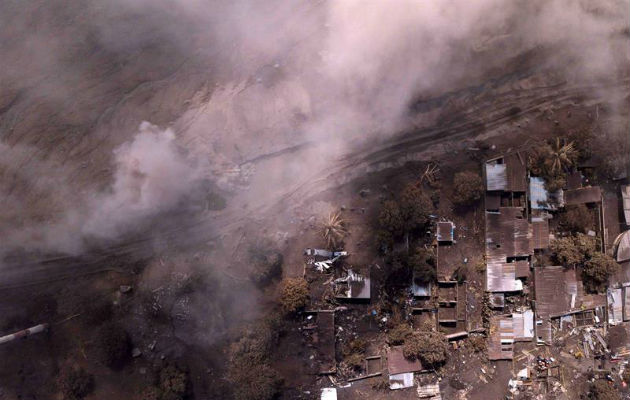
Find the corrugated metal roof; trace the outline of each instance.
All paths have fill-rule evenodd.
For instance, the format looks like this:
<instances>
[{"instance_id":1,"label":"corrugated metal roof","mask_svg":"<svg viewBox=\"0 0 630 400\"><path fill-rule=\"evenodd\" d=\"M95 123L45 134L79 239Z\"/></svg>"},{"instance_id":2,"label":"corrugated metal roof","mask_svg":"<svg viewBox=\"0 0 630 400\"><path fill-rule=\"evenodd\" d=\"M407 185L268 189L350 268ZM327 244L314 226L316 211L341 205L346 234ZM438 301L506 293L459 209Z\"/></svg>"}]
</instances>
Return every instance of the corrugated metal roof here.
<instances>
[{"instance_id":1,"label":"corrugated metal roof","mask_svg":"<svg viewBox=\"0 0 630 400\"><path fill-rule=\"evenodd\" d=\"M532 245L533 249L546 249L549 247L550 239L549 224L547 219L539 218L535 219L532 219L532 231L533 235L532 240Z\"/></svg>"},{"instance_id":2,"label":"corrugated metal roof","mask_svg":"<svg viewBox=\"0 0 630 400\"><path fill-rule=\"evenodd\" d=\"M405 358L402 350L402 346L394 346L389 349L387 353L387 359L388 371L390 375L395 375L405 373L421 371L424 369L421 363L418 359L412 361Z\"/></svg>"},{"instance_id":3,"label":"corrugated metal roof","mask_svg":"<svg viewBox=\"0 0 630 400\"><path fill-rule=\"evenodd\" d=\"M538 267L534 269L536 308L538 317L547 318L553 315L570 312L576 305L577 289L577 283L575 269L566 269L561 266L549 266L547 267Z\"/></svg>"},{"instance_id":4,"label":"corrugated metal roof","mask_svg":"<svg viewBox=\"0 0 630 400\"><path fill-rule=\"evenodd\" d=\"M630 229L620 234L618 238L615 240L616 246L616 262L622 262L630 260Z\"/></svg>"},{"instance_id":5,"label":"corrugated metal roof","mask_svg":"<svg viewBox=\"0 0 630 400\"><path fill-rule=\"evenodd\" d=\"M390 373L389 380L390 389L393 390L408 388L414 386L414 373L412 372L410 373L403 373L391 375Z\"/></svg>"},{"instance_id":6,"label":"corrugated metal roof","mask_svg":"<svg viewBox=\"0 0 630 400\"><path fill-rule=\"evenodd\" d=\"M527 341L533 339L534 335L534 314L532 310L527 310L522 313L514 313L512 314L514 330L514 338L518 341L523 340Z\"/></svg>"},{"instance_id":7,"label":"corrugated metal roof","mask_svg":"<svg viewBox=\"0 0 630 400\"><path fill-rule=\"evenodd\" d=\"M602 193L600 187L596 186L588 187L571 190L564 191L564 199L565 205L572 205L592 203L600 202L602 199Z\"/></svg>"},{"instance_id":8,"label":"corrugated metal roof","mask_svg":"<svg viewBox=\"0 0 630 400\"><path fill-rule=\"evenodd\" d=\"M622 198L624 214L626 225L630 225L630 185L626 185L628 186L623 186L621 191L622 193Z\"/></svg>"},{"instance_id":9,"label":"corrugated metal roof","mask_svg":"<svg viewBox=\"0 0 630 400\"><path fill-rule=\"evenodd\" d=\"M486 170L486 190L491 191L503 191L507 190L508 185L507 178L507 171L506 164L499 164L495 162L490 162L485 164Z\"/></svg>"},{"instance_id":10,"label":"corrugated metal roof","mask_svg":"<svg viewBox=\"0 0 630 400\"><path fill-rule=\"evenodd\" d=\"M492 292L508 292L521 291L523 287L522 282L516 279L516 263L508 263L502 260L493 260L489 259L487 263L486 273L487 291Z\"/></svg>"},{"instance_id":11,"label":"corrugated metal roof","mask_svg":"<svg viewBox=\"0 0 630 400\"><path fill-rule=\"evenodd\" d=\"M492 316L490 322L490 335L487 340L488 360L509 360L513 358L514 329L513 324L513 319L508 316Z\"/></svg>"},{"instance_id":12,"label":"corrugated metal roof","mask_svg":"<svg viewBox=\"0 0 630 400\"><path fill-rule=\"evenodd\" d=\"M527 191L527 170L525 162L521 158L518 153L514 154L511 154L505 157L507 180L507 190L514 192L523 192Z\"/></svg>"},{"instance_id":13,"label":"corrugated metal roof","mask_svg":"<svg viewBox=\"0 0 630 400\"><path fill-rule=\"evenodd\" d=\"M626 321L630 320L630 286L628 286L623 288L623 304L624 302L623 311L623 320Z\"/></svg>"}]
</instances>

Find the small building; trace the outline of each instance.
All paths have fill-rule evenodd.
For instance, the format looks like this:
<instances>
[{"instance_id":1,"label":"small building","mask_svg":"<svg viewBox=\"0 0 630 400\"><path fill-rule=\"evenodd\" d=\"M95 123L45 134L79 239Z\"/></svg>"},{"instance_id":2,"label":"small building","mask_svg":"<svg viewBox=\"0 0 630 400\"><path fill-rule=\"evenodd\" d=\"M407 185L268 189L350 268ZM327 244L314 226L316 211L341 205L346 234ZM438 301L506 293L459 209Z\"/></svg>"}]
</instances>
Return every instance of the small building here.
<instances>
[{"instance_id":1,"label":"small building","mask_svg":"<svg viewBox=\"0 0 630 400\"><path fill-rule=\"evenodd\" d=\"M361 301L370 300L371 296L371 282L369 276L365 276L355 272L353 270L349 269L346 276L335 280L335 298L342 300L352 300Z\"/></svg>"},{"instance_id":2,"label":"small building","mask_svg":"<svg viewBox=\"0 0 630 400\"><path fill-rule=\"evenodd\" d=\"M564 205L576 205L583 204L600 203L602 199L602 192L599 186L594 186L590 187L586 187L570 190L564 191Z\"/></svg>"},{"instance_id":3,"label":"small building","mask_svg":"<svg viewBox=\"0 0 630 400\"><path fill-rule=\"evenodd\" d=\"M437 237L438 243L443 244L449 244L453 243L454 239L454 234L455 226L453 222L447 221L449 222L437 222Z\"/></svg>"},{"instance_id":4,"label":"small building","mask_svg":"<svg viewBox=\"0 0 630 400\"><path fill-rule=\"evenodd\" d=\"M414 385L414 373L425 371L421 363L418 359L412 361L404 357L402 349L402 346L394 346L389 349L387 353L387 364L388 368L390 389L394 390L411 387Z\"/></svg>"}]
</instances>

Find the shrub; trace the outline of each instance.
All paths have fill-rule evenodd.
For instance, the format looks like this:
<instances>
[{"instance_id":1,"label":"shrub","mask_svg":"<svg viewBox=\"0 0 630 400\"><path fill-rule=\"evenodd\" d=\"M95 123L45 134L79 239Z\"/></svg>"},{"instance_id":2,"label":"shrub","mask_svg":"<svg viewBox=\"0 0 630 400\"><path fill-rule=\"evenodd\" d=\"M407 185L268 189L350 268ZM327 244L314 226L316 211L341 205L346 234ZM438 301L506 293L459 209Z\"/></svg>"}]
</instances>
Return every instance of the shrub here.
<instances>
[{"instance_id":1,"label":"shrub","mask_svg":"<svg viewBox=\"0 0 630 400\"><path fill-rule=\"evenodd\" d=\"M123 328L116 324L111 323L103 326L97 332L95 341L98 360L106 366L114 368L121 367L129 358L131 347L131 343L128 334Z\"/></svg>"},{"instance_id":2,"label":"shrub","mask_svg":"<svg viewBox=\"0 0 630 400\"><path fill-rule=\"evenodd\" d=\"M414 280L420 284L431 282L435 280L437 275L436 270L436 263L435 256L432 250L421 247L418 247L414 253L409 259L409 265L413 271Z\"/></svg>"},{"instance_id":3,"label":"shrub","mask_svg":"<svg viewBox=\"0 0 630 400\"><path fill-rule=\"evenodd\" d=\"M64 399L73 400L77 400L82 399L94 391L94 377L81 368L68 368L63 370L62 371L58 379L58 385L60 390L63 395Z\"/></svg>"},{"instance_id":4,"label":"shrub","mask_svg":"<svg viewBox=\"0 0 630 400\"><path fill-rule=\"evenodd\" d=\"M301 278L285 278L282 283L282 290L280 300L280 304L283 310L287 313L293 313L305 307L308 303L309 293L307 280Z\"/></svg>"},{"instance_id":5,"label":"shrub","mask_svg":"<svg viewBox=\"0 0 630 400\"><path fill-rule=\"evenodd\" d=\"M388 343L391 345L400 345L404 343L407 338L413 334L412 328L406 323L402 323L392 328L388 333Z\"/></svg>"},{"instance_id":6,"label":"shrub","mask_svg":"<svg viewBox=\"0 0 630 400\"><path fill-rule=\"evenodd\" d=\"M271 248L266 247L266 245L259 245L251 248L249 252L250 256L250 260L253 264L253 268L250 274L250 279L257 285L261 287L268 285L271 281L282 273L283 256L280 252Z\"/></svg>"},{"instance_id":7,"label":"shrub","mask_svg":"<svg viewBox=\"0 0 630 400\"><path fill-rule=\"evenodd\" d=\"M382 230L389 232L393 236L399 236L403 234L404 223L399 204L395 201L391 200L387 200L382 204L378 219L378 223Z\"/></svg>"},{"instance_id":8,"label":"shrub","mask_svg":"<svg viewBox=\"0 0 630 400\"><path fill-rule=\"evenodd\" d=\"M418 358L425 367L431 367L436 368L440 366L447 360L448 350L446 339L442 333L432 331L430 332L417 332L406 338L403 348L403 354L406 358L413 359Z\"/></svg>"},{"instance_id":9,"label":"shrub","mask_svg":"<svg viewBox=\"0 0 630 400\"><path fill-rule=\"evenodd\" d=\"M461 207L472 205L480 200L484 192L484 184L482 179L479 174L469 171L464 171L456 174L454 178L454 188L453 201L456 206Z\"/></svg>"},{"instance_id":10,"label":"shrub","mask_svg":"<svg viewBox=\"0 0 630 400\"><path fill-rule=\"evenodd\" d=\"M280 391L282 384L282 380L279 374L272 368L265 364L256 364L237 370L231 371L230 376L231 381L235 383L234 388L234 395L236 400L270 400L276 398Z\"/></svg>"},{"instance_id":11,"label":"shrub","mask_svg":"<svg viewBox=\"0 0 630 400\"><path fill-rule=\"evenodd\" d=\"M230 357L232 364L239 365L239 368L258 363L263 363L267 361L279 337L280 325L280 321L273 317L268 317L258 321L245 330L242 337L231 345L230 352Z\"/></svg>"},{"instance_id":12,"label":"shrub","mask_svg":"<svg viewBox=\"0 0 630 400\"><path fill-rule=\"evenodd\" d=\"M189 379L187 373L174 366L170 365L163 368L160 372L160 382L159 387L161 391L161 399L166 400L180 400L186 397L189 387Z\"/></svg>"},{"instance_id":13,"label":"shrub","mask_svg":"<svg viewBox=\"0 0 630 400\"><path fill-rule=\"evenodd\" d=\"M590 387L590 393L591 397L595 400L620 400L621 398L619 394L611 383L603 379L599 379L592 383Z\"/></svg>"},{"instance_id":14,"label":"shrub","mask_svg":"<svg viewBox=\"0 0 630 400\"><path fill-rule=\"evenodd\" d=\"M482 353L486 351L486 340L484 337L480 336L472 336L468 338L468 342L474 352Z\"/></svg>"},{"instance_id":15,"label":"shrub","mask_svg":"<svg viewBox=\"0 0 630 400\"><path fill-rule=\"evenodd\" d=\"M597 252L585 264L582 271L583 277L583 282L587 290L593 292L601 291L606 285L610 276L617 272L619 266L613 258L603 253Z\"/></svg>"},{"instance_id":16,"label":"shrub","mask_svg":"<svg viewBox=\"0 0 630 400\"><path fill-rule=\"evenodd\" d=\"M393 234L389 231L384 229L378 229L375 236L375 243L380 254L384 255L389 253L393 248L394 242L394 238Z\"/></svg>"}]
</instances>

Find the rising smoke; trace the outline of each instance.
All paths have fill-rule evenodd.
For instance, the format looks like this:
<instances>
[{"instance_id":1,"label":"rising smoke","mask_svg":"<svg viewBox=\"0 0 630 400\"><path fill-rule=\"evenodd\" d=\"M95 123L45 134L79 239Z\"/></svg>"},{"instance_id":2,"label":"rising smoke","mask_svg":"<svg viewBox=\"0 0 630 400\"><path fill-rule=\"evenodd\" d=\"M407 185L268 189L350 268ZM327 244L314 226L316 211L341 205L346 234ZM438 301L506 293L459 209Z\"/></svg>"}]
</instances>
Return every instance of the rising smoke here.
<instances>
[{"instance_id":1,"label":"rising smoke","mask_svg":"<svg viewBox=\"0 0 630 400\"><path fill-rule=\"evenodd\" d=\"M326 169L335 159L369 140L382 141L411 125L410 105L416 97L426 98L480 82L501 68L519 69L518 65L505 66L517 56L534 49L547 49L534 68L558 70L569 83L615 77L624 73L628 60L627 1L508 1L504 0L367 2L358 0L314 2L186 1L113 0L85 5L76 14L88 16L89 24L77 23L68 33L86 32L86 41L80 45L98 48L96 55L81 59L55 57L55 51L42 51L42 63L37 69L22 69L21 59L2 76L13 92L0 97L11 98L29 85L32 92L46 87L46 94L55 93L51 103L62 115L76 89L62 80L33 86L34 82L71 64L87 87L103 78L92 71L103 58L114 57L129 65L129 72L145 71L150 83L152 66L132 57L151 48L170 54L158 62L173 66L165 79L151 84L139 80L137 88L147 84L156 103L114 101L109 125L99 118L84 131L85 137L103 137L99 165L89 165L81 175L81 189L75 189L73 167L89 161L90 153L66 160L58 157L63 146L44 148L39 140L16 138L9 117L2 118L3 205L11 216L0 230L8 238L3 245L79 252L86 237L115 238L140 222L178 206L203 175L225 183L223 190L236 190L225 178L225 171L242 170L243 165L260 156L301 144L314 144L311 150L296 160L279 161L254 172L260 185L243 194L248 202L270 202L294 186ZM187 63L206 66L204 87L196 87L179 119L165 121L147 106L162 108L170 102L183 103L184 99L169 97L178 83L177 70ZM50 38L56 26L44 26L42 34L21 30L36 51ZM25 104L2 101L4 113L14 119L13 110L20 106L28 110L28 97ZM73 43L75 35L61 35L50 48L60 48ZM49 208L29 199L37 196L54 199L55 207ZM146 123L131 137L139 117L160 125L161 129ZM92 110L89 116L67 115L67 121L93 119ZM17 187L6 182L12 176L19 176L22 183ZM102 169L109 164L111 171L103 176ZM28 164L13 164L15 157ZM64 136L61 143L74 143ZM9 38L14 32L2 31Z\"/></svg>"}]
</instances>

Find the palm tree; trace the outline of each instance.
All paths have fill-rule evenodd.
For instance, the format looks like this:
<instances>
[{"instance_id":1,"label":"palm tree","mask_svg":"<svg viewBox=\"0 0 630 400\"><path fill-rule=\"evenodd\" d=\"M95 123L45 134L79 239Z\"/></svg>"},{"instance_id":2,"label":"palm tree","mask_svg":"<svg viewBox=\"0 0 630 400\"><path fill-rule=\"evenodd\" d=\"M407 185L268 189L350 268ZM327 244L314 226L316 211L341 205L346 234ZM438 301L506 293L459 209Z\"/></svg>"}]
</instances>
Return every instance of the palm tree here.
<instances>
[{"instance_id":1,"label":"palm tree","mask_svg":"<svg viewBox=\"0 0 630 400\"><path fill-rule=\"evenodd\" d=\"M338 245L340 245L344 238L348 233L348 232L345 226L345 222L338 211L334 213L330 213L324 221L322 225L322 232L323 236L327 243L328 248L332 249L336 249Z\"/></svg>"},{"instance_id":2,"label":"palm tree","mask_svg":"<svg viewBox=\"0 0 630 400\"><path fill-rule=\"evenodd\" d=\"M572 141L566 142L560 138L558 136L555 141L551 143L550 150L551 150L549 155L550 171L553 174L561 172L575 165L578 157L578 153L573 142Z\"/></svg>"}]
</instances>

